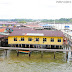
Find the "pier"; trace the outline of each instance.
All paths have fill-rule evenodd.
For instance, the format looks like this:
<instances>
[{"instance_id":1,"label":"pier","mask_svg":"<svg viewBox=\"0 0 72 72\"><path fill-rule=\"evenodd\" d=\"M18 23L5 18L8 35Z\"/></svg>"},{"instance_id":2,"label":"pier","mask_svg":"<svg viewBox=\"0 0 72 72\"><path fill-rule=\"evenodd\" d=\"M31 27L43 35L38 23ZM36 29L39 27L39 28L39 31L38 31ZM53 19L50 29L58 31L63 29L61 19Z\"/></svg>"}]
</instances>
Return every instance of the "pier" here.
<instances>
[{"instance_id":1,"label":"pier","mask_svg":"<svg viewBox=\"0 0 72 72\"><path fill-rule=\"evenodd\" d=\"M40 51L41 53L41 58L43 58L43 52L46 52L44 51L49 52L54 52L54 60L56 58L55 53L56 52L66 52L66 62L68 58L68 52L72 52L72 50L65 49L67 50L63 49L48 49L36 48L25 48L13 47L0 47L1 50L2 48L5 52L6 57L7 55L7 50L16 50L17 52L17 56L19 56L19 51L17 50L23 50L36 51ZM31 57L31 53L27 54L30 56L28 57Z\"/></svg>"}]
</instances>

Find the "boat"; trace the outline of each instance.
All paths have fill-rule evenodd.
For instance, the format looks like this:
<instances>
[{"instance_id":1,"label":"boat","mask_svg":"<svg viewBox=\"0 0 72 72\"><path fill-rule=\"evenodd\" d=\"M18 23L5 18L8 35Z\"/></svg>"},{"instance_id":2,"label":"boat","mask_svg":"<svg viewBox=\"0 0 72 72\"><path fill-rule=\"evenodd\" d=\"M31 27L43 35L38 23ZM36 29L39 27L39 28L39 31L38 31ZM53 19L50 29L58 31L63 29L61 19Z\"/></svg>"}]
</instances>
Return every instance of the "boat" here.
<instances>
[{"instance_id":1,"label":"boat","mask_svg":"<svg viewBox=\"0 0 72 72\"><path fill-rule=\"evenodd\" d=\"M31 51L27 50L19 50L19 54L20 53L28 54L32 52Z\"/></svg>"}]
</instances>

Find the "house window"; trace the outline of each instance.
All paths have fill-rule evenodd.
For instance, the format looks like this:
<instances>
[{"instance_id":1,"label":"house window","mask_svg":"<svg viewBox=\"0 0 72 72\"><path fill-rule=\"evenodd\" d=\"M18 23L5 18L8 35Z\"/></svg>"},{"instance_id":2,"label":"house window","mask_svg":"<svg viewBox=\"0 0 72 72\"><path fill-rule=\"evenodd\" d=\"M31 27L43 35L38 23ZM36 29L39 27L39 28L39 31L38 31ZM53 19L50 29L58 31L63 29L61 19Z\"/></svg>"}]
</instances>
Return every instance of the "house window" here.
<instances>
[{"instance_id":1,"label":"house window","mask_svg":"<svg viewBox=\"0 0 72 72\"><path fill-rule=\"evenodd\" d=\"M11 28L10 30L12 30Z\"/></svg>"},{"instance_id":2,"label":"house window","mask_svg":"<svg viewBox=\"0 0 72 72\"><path fill-rule=\"evenodd\" d=\"M5 29L8 30L10 29Z\"/></svg>"},{"instance_id":3,"label":"house window","mask_svg":"<svg viewBox=\"0 0 72 72\"><path fill-rule=\"evenodd\" d=\"M46 40L46 38L43 38L43 42L47 41Z\"/></svg>"},{"instance_id":4,"label":"house window","mask_svg":"<svg viewBox=\"0 0 72 72\"><path fill-rule=\"evenodd\" d=\"M61 42L61 39L58 39L58 42Z\"/></svg>"},{"instance_id":5,"label":"house window","mask_svg":"<svg viewBox=\"0 0 72 72\"><path fill-rule=\"evenodd\" d=\"M0 24L1 27L3 25L1 24Z\"/></svg>"},{"instance_id":6,"label":"house window","mask_svg":"<svg viewBox=\"0 0 72 72\"><path fill-rule=\"evenodd\" d=\"M32 41L32 38L28 38L28 41Z\"/></svg>"},{"instance_id":7,"label":"house window","mask_svg":"<svg viewBox=\"0 0 72 72\"><path fill-rule=\"evenodd\" d=\"M24 41L24 37L21 37L21 41Z\"/></svg>"},{"instance_id":8,"label":"house window","mask_svg":"<svg viewBox=\"0 0 72 72\"><path fill-rule=\"evenodd\" d=\"M36 41L39 41L39 38L36 38Z\"/></svg>"},{"instance_id":9,"label":"house window","mask_svg":"<svg viewBox=\"0 0 72 72\"><path fill-rule=\"evenodd\" d=\"M16 38L15 36L14 41L17 41L17 37Z\"/></svg>"},{"instance_id":10,"label":"house window","mask_svg":"<svg viewBox=\"0 0 72 72\"><path fill-rule=\"evenodd\" d=\"M54 38L51 38L51 42L54 42Z\"/></svg>"}]
</instances>

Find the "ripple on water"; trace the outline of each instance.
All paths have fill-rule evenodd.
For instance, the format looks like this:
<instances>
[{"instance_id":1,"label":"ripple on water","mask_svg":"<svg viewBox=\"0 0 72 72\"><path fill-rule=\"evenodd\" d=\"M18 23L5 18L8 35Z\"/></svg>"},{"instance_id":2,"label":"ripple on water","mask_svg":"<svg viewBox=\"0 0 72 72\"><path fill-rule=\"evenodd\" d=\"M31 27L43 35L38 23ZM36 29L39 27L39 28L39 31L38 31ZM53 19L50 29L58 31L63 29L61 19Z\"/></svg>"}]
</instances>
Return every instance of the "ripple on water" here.
<instances>
[{"instance_id":1,"label":"ripple on water","mask_svg":"<svg viewBox=\"0 0 72 72\"><path fill-rule=\"evenodd\" d=\"M1 62L0 60L0 72L70 72L71 71L72 72L72 63L67 63L63 60L65 60L64 57L65 55L62 53L56 53L56 59L54 59L54 53L44 53L43 58L41 58L41 54L39 53L32 53L30 58L29 59L28 55L23 54L19 54L19 57L17 57L16 51L11 51L7 54L10 54L6 57L2 59L4 60Z\"/></svg>"}]
</instances>

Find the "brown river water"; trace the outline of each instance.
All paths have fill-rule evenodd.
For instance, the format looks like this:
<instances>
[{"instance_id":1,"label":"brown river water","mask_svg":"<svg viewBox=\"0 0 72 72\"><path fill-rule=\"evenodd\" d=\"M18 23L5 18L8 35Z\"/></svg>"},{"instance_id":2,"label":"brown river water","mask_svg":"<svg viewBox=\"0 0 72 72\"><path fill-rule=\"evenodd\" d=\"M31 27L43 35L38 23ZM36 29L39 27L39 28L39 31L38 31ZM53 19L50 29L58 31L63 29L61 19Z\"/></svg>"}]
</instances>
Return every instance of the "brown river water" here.
<instances>
[{"instance_id":1,"label":"brown river water","mask_svg":"<svg viewBox=\"0 0 72 72\"><path fill-rule=\"evenodd\" d=\"M56 58L54 60L54 53L52 52L44 52L43 54L43 58L41 58L41 53L39 52L32 52L30 59L28 55L29 54L21 54L21 52L17 58L17 52L13 50L8 50L7 52L7 56L5 56L5 54L3 50L0 50L0 72L72 72L72 62L66 62L65 58L65 54L61 52L56 52L55 56L56 54Z\"/></svg>"}]
</instances>

